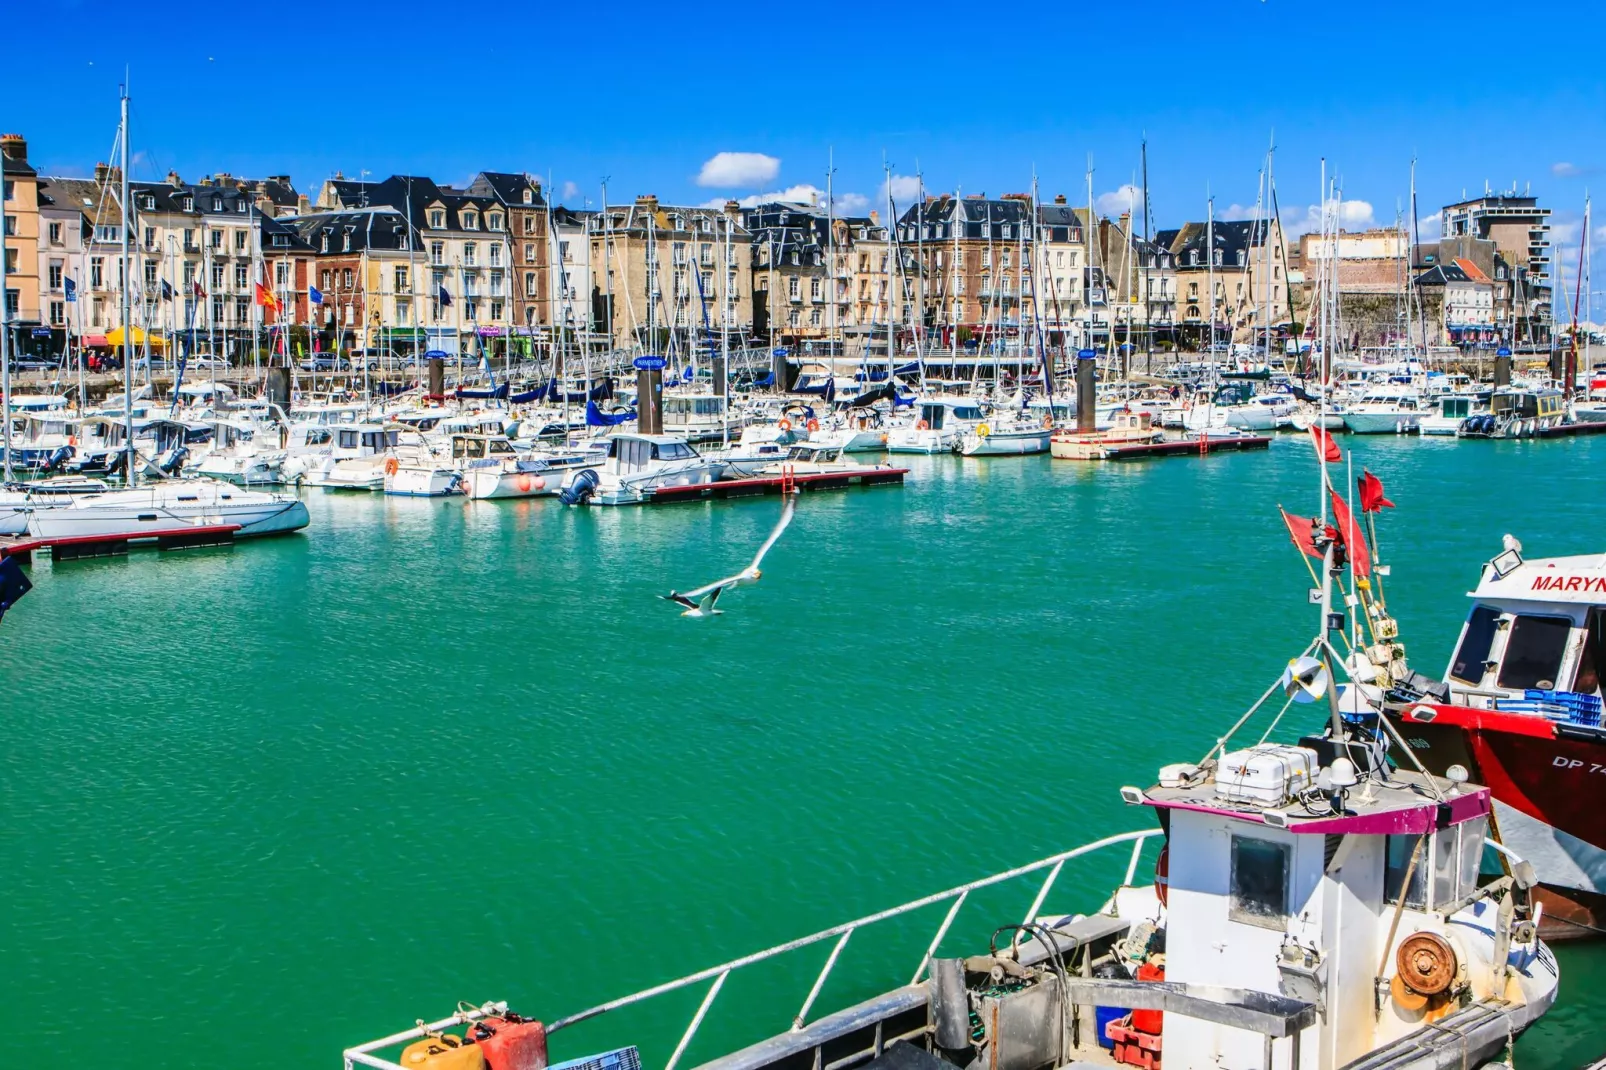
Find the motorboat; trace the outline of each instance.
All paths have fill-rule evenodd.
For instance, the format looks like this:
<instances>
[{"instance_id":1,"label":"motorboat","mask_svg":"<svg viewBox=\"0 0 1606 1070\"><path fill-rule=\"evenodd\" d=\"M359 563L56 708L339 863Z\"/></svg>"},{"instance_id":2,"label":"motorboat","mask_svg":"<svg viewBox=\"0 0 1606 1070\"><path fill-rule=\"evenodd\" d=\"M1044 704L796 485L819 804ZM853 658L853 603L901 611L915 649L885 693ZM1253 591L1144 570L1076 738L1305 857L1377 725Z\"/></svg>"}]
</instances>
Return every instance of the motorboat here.
<instances>
[{"instance_id":1,"label":"motorboat","mask_svg":"<svg viewBox=\"0 0 1606 1070\"><path fill-rule=\"evenodd\" d=\"M1467 419L1486 413L1488 409L1486 400L1475 394L1447 393L1434 398L1434 408L1432 412L1421 417L1418 423L1419 433L1423 435L1440 436L1456 436Z\"/></svg>"},{"instance_id":2,"label":"motorboat","mask_svg":"<svg viewBox=\"0 0 1606 1070\"><path fill-rule=\"evenodd\" d=\"M398 441L389 447L380 464L383 491L386 495L410 497L439 497L461 494L465 491L462 473L451 463L447 451L417 432L401 432Z\"/></svg>"},{"instance_id":3,"label":"motorboat","mask_svg":"<svg viewBox=\"0 0 1606 1070\"><path fill-rule=\"evenodd\" d=\"M1083 432L1072 429L1058 429L1051 434L1050 455L1056 459L1089 460L1108 458L1111 450L1129 446L1150 445L1164 441L1164 430L1155 423L1154 416L1148 412L1116 413L1112 428Z\"/></svg>"},{"instance_id":4,"label":"motorboat","mask_svg":"<svg viewBox=\"0 0 1606 1070\"><path fill-rule=\"evenodd\" d=\"M399 443L403 428L399 425L371 422L352 422L336 424L293 424L288 431L286 455L281 465L285 481L337 490L378 490L384 485L383 469L387 453ZM416 437L417 432L405 432Z\"/></svg>"},{"instance_id":5,"label":"motorboat","mask_svg":"<svg viewBox=\"0 0 1606 1070\"><path fill-rule=\"evenodd\" d=\"M248 421L215 417L211 422L213 430L212 449L187 469L187 473L243 485L276 483L281 481L285 450L279 447L277 434L272 430Z\"/></svg>"},{"instance_id":6,"label":"motorboat","mask_svg":"<svg viewBox=\"0 0 1606 1070\"><path fill-rule=\"evenodd\" d=\"M1474 415L1463 421L1457 433L1462 437L1501 439L1528 438L1560 425L1565 421L1567 413L1566 399L1560 389L1542 387L1497 391L1491 396L1488 413Z\"/></svg>"},{"instance_id":7,"label":"motorboat","mask_svg":"<svg viewBox=\"0 0 1606 1070\"><path fill-rule=\"evenodd\" d=\"M461 473L465 492L470 499L496 499L525 498L558 494L566 477L591 461L583 451L519 453L505 436L460 434L452 436L452 466Z\"/></svg>"},{"instance_id":8,"label":"motorboat","mask_svg":"<svg viewBox=\"0 0 1606 1070\"><path fill-rule=\"evenodd\" d=\"M61 507L34 511L28 522L29 534L46 540L89 536L147 538L191 527L238 525L235 538L288 532L306 527L310 520L305 505L295 496L247 490L223 481L199 478L158 481L147 485L80 496Z\"/></svg>"},{"instance_id":9,"label":"motorboat","mask_svg":"<svg viewBox=\"0 0 1606 1070\"><path fill-rule=\"evenodd\" d=\"M663 433L681 437L690 442L719 440L741 429L740 416L731 410L730 399L711 393L684 393L665 391L660 401Z\"/></svg>"},{"instance_id":10,"label":"motorboat","mask_svg":"<svg viewBox=\"0 0 1606 1070\"><path fill-rule=\"evenodd\" d=\"M1344 417L1346 430L1356 434L1403 434L1416 432L1424 414L1417 391L1410 386L1396 383L1376 384L1345 408Z\"/></svg>"},{"instance_id":11,"label":"motorboat","mask_svg":"<svg viewBox=\"0 0 1606 1070\"><path fill-rule=\"evenodd\" d=\"M600 465L588 466L573 473L566 482L560 495L567 504L597 503L607 505L644 503L659 487L702 485L715 482L722 474L725 465L717 460L704 457L684 439L676 436L616 433L609 436L607 452Z\"/></svg>"},{"instance_id":12,"label":"motorboat","mask_svg":"<svg viewBox=\"0 0 1606 1070\"><path fill-rule=\"evenodd\" d=\"M978 401L964 397L937 397L920 400L917 415L912 425L894 428L889 431L886 446L890 453L934 454L952 452L957 448L964 434L986 422L986 414Z\"/></svg>"}]
</instances>

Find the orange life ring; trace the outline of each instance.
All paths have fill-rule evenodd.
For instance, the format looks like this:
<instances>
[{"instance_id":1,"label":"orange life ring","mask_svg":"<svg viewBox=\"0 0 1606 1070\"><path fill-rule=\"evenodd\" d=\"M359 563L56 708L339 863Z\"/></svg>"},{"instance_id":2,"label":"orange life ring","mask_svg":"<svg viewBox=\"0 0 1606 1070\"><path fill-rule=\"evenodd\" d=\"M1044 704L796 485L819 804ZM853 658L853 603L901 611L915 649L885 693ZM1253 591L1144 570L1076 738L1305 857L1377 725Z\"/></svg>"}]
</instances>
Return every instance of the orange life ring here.
<instances>
[{"instance_id":1,"label":"orange life ring","mask_svg":"<svg viewBox=\"0 0 1606 1070\"><path fill-rule=\"evenodd\" d=\"M1158 900L1163 907L1167 905L1169 885L1168 868L1168 856L1169 848L1167 844L1162 850L1156 861L1154 875L1154 886Z\"/></svg>"},{"instance_id":2,"label":"orange life ring","mask_svg":"<svg viewBox=\"0 0 1606 1070\"><path fill-rule=\"evenodd\" d=\"M1046 429L1052 428L1054 424L1054 419L1051 413L1043 417L1042 426Z\"/></svg>"},{"instance_id":3,"label":"orange life ring","mask_svg":"<svg viewBox=\"0 0 1606 1070\"><path fill-rule=\"evenodd\" d=\"M394 476L399 469L399 461L393 456L387 458L384 465L384 471L387 476Z\"/></svg>"},{"instance_id":4,"label":"orange life ring","mask_svg":"<svg viewBox=\"0 0 1606 1070\"><path fill-rule=\"evenodd\" d=\"M818 431L820 426L818 420L813 418L810 418L807 423L807 430L812 433Z\"/></svg>"},{"instance_id":5,"label":"orange life ring","mask_svg":"<svg viewBox=\"0 0 1606 1070\"><path fill-rule=\"evenodd\" d=\"M68 446L76 447L77 443L77 438L73 435L69 435L67 439Z\"/></svg>"},{"instance_id":6,"label":"orange life ring","mask_svg":"<svg viewBox=\"0 0 1606 1070\"><path fill-rule=\"evenodd\" d=\"M778 426L781 431L790 431L792 427L791 421L784 417L778 421Z\"/></svg>"},{"instance_id":7,"label":"orange life ring","mask_svg":"<svg viewBox=\"0 0 1606 1070\"><path fill-rule=\"evenodd\" d=\"M916 427L917 430L925 430L929 429L929 421L922 419L917 422Z\"/></svg>"}]
</instances>

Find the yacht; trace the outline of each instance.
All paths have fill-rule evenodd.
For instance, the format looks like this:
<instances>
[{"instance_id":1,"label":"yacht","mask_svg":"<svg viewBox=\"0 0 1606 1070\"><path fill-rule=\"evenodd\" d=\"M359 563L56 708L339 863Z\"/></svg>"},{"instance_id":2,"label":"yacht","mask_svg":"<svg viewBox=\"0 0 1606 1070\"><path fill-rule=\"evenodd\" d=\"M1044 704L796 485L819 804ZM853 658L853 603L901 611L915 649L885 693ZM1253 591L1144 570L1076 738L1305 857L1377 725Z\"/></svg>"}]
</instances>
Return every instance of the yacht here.
<instances>
[{"instance_id":1,"label":"yacht","mask_svg":"<svg viewBox=\"0 0 1606 1070\"><path fill-rule=\"evenodd\" d=\"M719 460L702 457L685 439L676 436L617 433L608 437L606 454L600 466L589 466L573 473L566 483L560 495L568 505L591 502L608 505L644 503L659 487L702 485L716 482L725 467Z\"/></svg>"},{"instance_id":2,"label":"yacht","mask_svg":"<svg viewBox=\"0 0 1606 1070\"><path fill-rule=\"evenodd\" d=\"M889 430L886 446L890 453L946 454L955 450L966 432L971 431L986 422L986 415L978 401L964 397L922 399L918 406L918 415L912 425Z\"/></svg>"},{"instance_id":3,"label":"yacht","mask_svg":"<svg viewBox=\"0 0 1606 1070\"><path fill-rule=\"evenodd\" d=\"M959 441L959 452L966 456L1026 455L1048 452L1053 429L1051 421L1047 419L1032 424L1030 413L1023 410L1013 417L996 410L991 420L965 432Z\"/></svg>"},{"instance_id":4,"label":"yacht","mask_svg":"<svg viewBox=\"0 0 1606 1070\"><path fill-rule=\"evenodd\" d=\"M1403 434L1416 432L1424 414L1417 391L1408 385L1393 383L1376 384L1345 408L1344 416L1345 427L1353 434Z\"/></svg>"},{"instance_id":5,"label":"yacht","mask_svg":"<svg viewBox=\"0 0 1606 1070\"><path fill-rule=\"evenodd\" d=\"M381 486L385 494L393 496L418 497L440 497L464 493L463 475L451 463L447 452L419 432L400 432L398 440L392 444L380 462Z\"/></svg>"},{"instance_id":6,"label":"yacht","mask_svg":"<svg viewBox=\"0 0 1606 1070\"><path fill-rule=\"evenodd\" d=\"M107 493L110 488L102 480L80 476L58 476L36 481L0 485L0 535L20 536L26 534L30 517L37 510L55 508L69 504L82 497Z\"/></svg>"},{"instance_id":7,"label":"yacht","mask_svg":"<svg viewBox=\"0 0 1606 1070\"><path fill-rule=\"evenodd\" d=\"M246 490L229 483L208 479L181 479L81 496L61 507L35 511L29 519L28 534L47 539L91 536L143 538L196 526L240 525L236 538L293 531L306 527L310 520L305 505L294 496Z\"/></svg>"},{"instance_id":8,"label":"yacht","mask_svg":"<svg viewBox=\"0 0 1606 1070\"><path fill-rule=\"evenodd\" d=\"M467 497L479 500L535 497L558 494L566 477L590 462L584 451L519 453L505 436L460 434L453 436L451 457L453 466L461 472Z\"/></svg>"},{"instance_id":9,"label":"yacht","mask_svg":"<svg viewBox=\"0 0 1606 1070\"><path fill-rule=\"evenodd\" d=\"M1561 390L1545 387L1499 391L1491 395L1488 413L1473 416L1463 422L1458 432L1463 437L1506 439L1531 437L1565 422L1567 411L1566 400Z\"/></svg>"},{"instance_id":10,"label":"yacht","mask_svg":"<svg viewBox=\"0 0 1606 1070\"><path fill-rule=\"evenodd\" d=\"M1457 436L1462 426L1468 419L1488 412L1487 401L1475 394L1451 393L1438 395L1434 400L1434 411L1421 417L1418 423L1419 433L1423 435L1444 436Z\"/></svg>"},{"instance_id":11,"label":"yacht","mask_svg":"<svg viewBox=\"0 0 1606 1070\"><path fill-rule=\"evenodd\" d=\"M285 450L279 447L277 436L272 429L242 420L215 417L211 422L213 448L186 470L186 474L194 474L242 485L280 482Z\"/></svg>"}]
</instances>

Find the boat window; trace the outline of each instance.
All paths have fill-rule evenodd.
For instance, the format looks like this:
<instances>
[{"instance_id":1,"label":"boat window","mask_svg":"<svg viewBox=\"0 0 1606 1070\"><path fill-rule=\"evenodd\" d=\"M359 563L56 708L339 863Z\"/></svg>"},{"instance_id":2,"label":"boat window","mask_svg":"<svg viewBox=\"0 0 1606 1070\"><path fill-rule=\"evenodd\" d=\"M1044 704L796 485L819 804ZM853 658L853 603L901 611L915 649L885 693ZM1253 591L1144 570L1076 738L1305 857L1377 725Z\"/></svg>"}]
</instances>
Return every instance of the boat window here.
<instances>
[{"instance_id":1,"label":"boat window","mask_svg":"<svg viewBox=\"0 0 1606 1070\"><path fill-rule=\"evenodd\" d=\"M1231 847L1231 879L1229 909L1229 920L1270 928L1283 928L1288 910L1288 882L1291 852L1289 845L1245 836L1233 836Z\"/></svg>"},{"instance_id":2,"label":"boat window","mask_svg":"<svg viewBox=\"0 0 1606 1070\"><path fill-rule=\"evenodd\" d=\"M1411 866L1412 857L1420 841L1422 850L1411 873L1410 885L1405 896L1405 906L1418 909L1426 909L1426 879L1430 861L1429 854L1430 846L1425 837L1414 835L1391 835L1387 837L1384 893L1385 901L1391 905L1399 902L1407 871Z\"/></svg>"},{"instance_id":3,"label":"boat window","mask_svg":"<svg viewBox=\"0 0 1606 1070\"><path fill-rule=\"evenodd\" d=\"M389 446L395 447L399 442L399 431L395 430L391 430L386 433L386 440Z\"/></svg>"},{"instance_id":4,"label":"boat window","mask_svg":"<svg viewBox=\"0 0 1606 1070\"><path fill-rule=\"evenodd\" d=\"M956 407L954 411L956 418L967 420L980 420L984 417L979 407L966 406L964 407Z\"/></svg>"},{"instance_id":5,"label":"boat window","mask_svg":"<svg viewBox=\"0 0 1606 1070\"><path fill-rule=\"evenodd\" d=\"M1599 691L1602 678L1606 674L1603 670L1602 660L1606 650L1606 609L1595 607L1590 610L1586 621L1584 641L1572 687L1572 691L1584 694L1595 694Z\"/></svg>"},{"instance_id":6,"label":"boat window","mask_svg":"<svg viewBox=\"0 0 1606 1070\"><path fill-rule=\"evenodd\" d=\"M339 448L355 448L358 444L358 435L355 431L345 430L340 430L338 438L338 444Z\"/></svg>"},{"instance_id":7,"label":"boat window","mask_svg":"<svg viewBox=\"0 0 1606 1070\"><path fill-rule=\"evenodd\" d=\"M327 444L331 441L332 435L328 429L313 429L308 431L305 440L308 445L318 445Z\"/></svg>"},{"instance_id":8,"label":"boat window","mask_svg":"<svg viewBox=\"0 0 1606 1070\"><path fill-rule=\"evenodd\" d=\"M1452 664L1450 675L1457 680L1476 685L1482 681L1500 614L1498 610L1488 606L1476 606L1469 618L1459 647Z\"/></svg>"},{"instance_id":9,"label":"boat window","mask_svg":"<svg viewBox=\"0 0 1606 1070\"><path fill-rule=\"evenodd\" d=\"M1457 825L1460 837L1457 882L1453 895L1457 898L1470 894L1476 887L1482 866L1487 830L1487 818L1479 818Z\"/></svg>"},{"instance_id":10,"label":"boat window","mask_svg":"<svg viewBox=\"0 0 1606 1070\"><path fill-rule=\"evenodd\" d=\"M1456 890L1459 873L1457 850L1460 828L1453 826L1434 833L1432 847L1432 871L1431 903L1437 908L1457 898Z\"/></svg>"},{"instance_id":11,"label":"boat window","mask_svg":"<svg viewBox=\"0 0 1606 1070\"><path fill-rule=\"evenodd\" d=\"M1554 689L1573 623L1566 618L1520 615L1513 619L1498 679L1499 687L1519 690L1533 688Z\"/></svg>"}]
</instances>

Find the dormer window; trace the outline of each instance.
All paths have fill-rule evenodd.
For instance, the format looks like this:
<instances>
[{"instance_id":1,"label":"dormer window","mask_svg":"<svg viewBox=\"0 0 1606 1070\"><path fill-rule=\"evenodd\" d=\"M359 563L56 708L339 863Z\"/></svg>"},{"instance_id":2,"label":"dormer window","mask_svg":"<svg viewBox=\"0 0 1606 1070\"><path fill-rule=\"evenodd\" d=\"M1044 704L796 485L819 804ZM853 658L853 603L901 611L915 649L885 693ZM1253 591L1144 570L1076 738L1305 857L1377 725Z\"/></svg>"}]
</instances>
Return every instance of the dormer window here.
<instances>
[{"instance_id":1,"label":"dormer window","mask_svg":"<svg viewBox=\"0 0 1606 1070\"><path fill-rule=\"evenodd\" d=\"M325 230L321 233L320 248L320 252L325 253L329 252L329 232Z\"/></svg>"},{"instance_id":2,"label":"dormer window","mask_svg":"<svg viewBox=\"0 0 1606 1070\"><path fill-rule=\"evenodd\" d=\"M148 195L141 197L141 207L146 210L155 210L155 197Z\"/></svg>"},{"instance_id":3,"label":"dormer window","mask_svg":"<svg viewBox=\"0 0 1606 1070\"><path fill-rule=\"evenodd\" d=\"M433 229L445 229L445 213L444 209L431 209L429 212L429 226Z\"/></svg>"},{"instance_id":4,"label":"dormer window","mask_svg":"<svg viewBox=\"0 0 1606 1070\"><path fill-rule=\"evenodd\" d=\"M501 232L504 228L504 222L502 214L493 212L487 215L487 227L490 231L497 232Z\"/></svg>"},{"instance_id":5,"label":"dormer window","mask_svg":"<svg viewBox=\"0 0 1606 1070\"><path fill-rule=\"evenodd\" d=\"M1194 250L1189 252L1190 262L1190 266L1197 266L1199 261L1199 256L1198 251Z\"/></svg>"},{"instance_id":6,"label":"dormer window","mask_svg":"<svg viewBox=\"0 0 1606 1070\"><path fill-rule=\"evenodd\" d=\"M343 251L350 252L352 247L352 238L353 228L348 227L343 230Z\"/></svg>"},{"instance_id":7,"label":"dormer window","mask_svg":"<svg viewBox=\"0 0 1606 1070\"><path fill-rule=\"evenodd\" d=\"M285 248L289 247L289 236L285 234L274 234L272 241L272 245L277 248Z\"/></svg>"},{"instance_id":8,"label":"dormer window","mask_svg":"<svg viewBox=\"0 0 1606 1070\"><path fill-rule=\"evenodd\" d=\"M187 212L194 210L194 200L192 196L187 196L182 199L183 210Z\"/></svg>"},{"instance_id":9,"label":"dormer window","mask_svg":"<svg viewBox=\"0 0 1606 1070\"><path fill-rule=\"evenodd\" d=\"M522 195L522 200L524 204L528 205L533 203L533 191L529 188L524 188Z\"/></svg>"},{"instance_id":10,"label":"dormer window","mask_svg":"<svg viewBox=\"0 0 1606 1070\"><path fill-rule=\"evenodd\" d=\"M1223 262L1223 255L1222 251L1218 249L1213 251L1213 262L1215 266L1221 266Z\"/></svg>"},{"instance_id":11,"label":"dormer window","mask_svg":"<svg viewBox=\"0 0 1606 1070\"><path fill-rule=\"evenodd\" d=\"M465 211L461 213L462 227L467 230L479 230L478 213L474 211Z\"/></svg>"}]
</instances>

